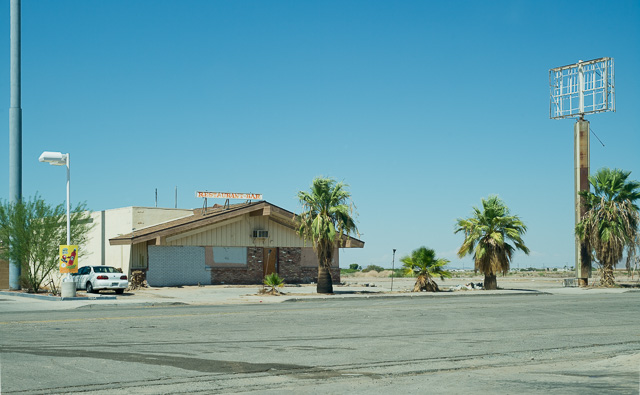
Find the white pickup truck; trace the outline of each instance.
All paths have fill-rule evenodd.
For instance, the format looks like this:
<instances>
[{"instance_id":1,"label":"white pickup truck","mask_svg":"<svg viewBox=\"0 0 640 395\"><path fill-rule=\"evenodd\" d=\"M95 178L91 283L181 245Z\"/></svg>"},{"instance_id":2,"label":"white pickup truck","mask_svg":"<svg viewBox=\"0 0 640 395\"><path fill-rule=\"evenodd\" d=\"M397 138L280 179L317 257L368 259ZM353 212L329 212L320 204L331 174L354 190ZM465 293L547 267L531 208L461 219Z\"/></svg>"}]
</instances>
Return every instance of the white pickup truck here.
<instances>
[{"instance_id":1,"label":"white pickup truck","mask_svg":"<svg viewBox=\"0 0 640 395\"><path fill-rule=\"evenodd\" d=\"M87 293L92 293L101 290L114 290L118 294L122 294L128 286L128 280L127 275L118 271L114 267L108 266L85 266L78 269L78 272L73 274L73 279L76 285L76 289L86 289Z\"/></svg>"}]
</instances>

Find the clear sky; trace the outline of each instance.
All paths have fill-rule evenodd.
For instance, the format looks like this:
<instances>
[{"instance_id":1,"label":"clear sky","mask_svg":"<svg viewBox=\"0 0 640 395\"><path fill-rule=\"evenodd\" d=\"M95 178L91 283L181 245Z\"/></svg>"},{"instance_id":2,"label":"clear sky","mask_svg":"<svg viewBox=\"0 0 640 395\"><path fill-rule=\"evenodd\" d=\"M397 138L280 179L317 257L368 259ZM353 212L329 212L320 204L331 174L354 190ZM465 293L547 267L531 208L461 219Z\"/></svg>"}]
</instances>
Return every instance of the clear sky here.
<instances>
[{"instance_id":1,"label":"clear sky","mask_svg":"<svg viewBox=\"0 0 640 395\"><path fill-rule=\"evenodd\" d=\"M497 193L529 227L524 239L532 254L516 254L513 267L574 265L573 209L573 120L549 120L549 68L606 56L615 58L616 111L587 117L604 146L591 136L591 171L606 166L631 170L633 179L640 179L640 4L637 0L597 1L218 1L162 0L56 1L22 0L23 196L38 194L53 204L65 202L65 170L37 162L43 150L71 152L71 202L86 201L91 210L154 205L156 187L159 207L174 207L174 191L177 186L179 208L196 208L204 203L194 195L197 190L262 193L267 201L298 213L297 191L307 189L315 176L330 176L349 184L357 209L363 249L343 251L340 264L392 266L392 249L397 249L396 260L422 245L435 249L439 257L450 259L452 267L471 267L471 257L459 261L455 254L464 236L453 233L456 218L468 216L484 197ZM9 97L9 0L3 8L0 80L4 152L0 183L0 199L9 199L8 121Z\"/></svg>"}]
</instances>

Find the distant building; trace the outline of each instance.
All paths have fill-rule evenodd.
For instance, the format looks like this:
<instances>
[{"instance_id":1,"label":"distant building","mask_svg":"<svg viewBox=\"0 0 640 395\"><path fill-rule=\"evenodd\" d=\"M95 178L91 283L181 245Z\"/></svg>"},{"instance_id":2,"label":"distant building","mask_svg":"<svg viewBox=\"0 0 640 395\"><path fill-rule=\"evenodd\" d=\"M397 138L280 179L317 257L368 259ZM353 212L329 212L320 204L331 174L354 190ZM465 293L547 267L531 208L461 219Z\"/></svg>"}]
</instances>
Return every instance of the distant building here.
<instances>
[{"instance_id":1,"label":"distant building","mask_svg":"<svg viewBox=\"0 0 640 395\"><path fill-rule=\"evenodd\" d=\"M289 283L307 283L317 281L317 257L311 245L303 241L296 233L295 214L265 201L259 201L232 205L190 210L135 207L122 208L93 213L92 217L94 224L86 251L80 251L79 265L107 265L122 268L125 274L137 269L145 272L149 286L169 286L207 284L261 284L265 275L276 272ZM340 282L339 263L339 251L337 247L331 272L334 282ZM348 236L343 248L363 248L364 242Z\"/></svg>"}]
</instances>

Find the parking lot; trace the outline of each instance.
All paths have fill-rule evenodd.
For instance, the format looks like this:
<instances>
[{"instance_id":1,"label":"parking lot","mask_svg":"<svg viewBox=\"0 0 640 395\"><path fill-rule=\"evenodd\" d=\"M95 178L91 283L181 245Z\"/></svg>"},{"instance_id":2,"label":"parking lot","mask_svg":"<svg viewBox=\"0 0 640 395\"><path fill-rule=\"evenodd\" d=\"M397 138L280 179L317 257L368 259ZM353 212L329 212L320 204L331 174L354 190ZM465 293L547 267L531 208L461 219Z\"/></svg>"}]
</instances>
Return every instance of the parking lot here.
<instances>
[{"instance_id":1,"label":"parking lot","mask_svg":"<svg viewBox=\"0 0 640 395\"><path fill-rule=\"evenodd\" d=\"M176 302L175 292L193 293L191 302L197 302L198 292L214 292L215 288L197 287L190 289L147 290L163 303L88 303L71 308L68 302L44 302L65 309L4 311L0 319L1 393L90 393L94 394L217 393L241 392L248 393L466 393L638 393L640 386L640 319L636 313L640 294L636 291L602 292L578 289L516 290L446 293L437 296L383 295L348 293L327 297L302 292L283 303L276 297L260 297L248 288L221 304ZM258 300L240 303L229 301L249 296ZM372 289L381 287L352 285L353 289ZM0 301L0 308L16 302Z\"/></svg>"}]
</instances>

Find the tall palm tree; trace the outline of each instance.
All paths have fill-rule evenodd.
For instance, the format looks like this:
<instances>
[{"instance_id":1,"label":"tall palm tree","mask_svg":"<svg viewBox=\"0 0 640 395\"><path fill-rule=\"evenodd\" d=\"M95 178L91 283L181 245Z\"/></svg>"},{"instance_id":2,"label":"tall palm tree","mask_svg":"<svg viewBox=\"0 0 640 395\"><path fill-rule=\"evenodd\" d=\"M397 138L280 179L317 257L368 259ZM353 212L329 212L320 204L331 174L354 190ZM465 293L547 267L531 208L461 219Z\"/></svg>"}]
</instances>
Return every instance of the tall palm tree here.
<instances>
[{"instance_id":1,"label":"tall palm tree","mask_svg":"<svg viewBox=\"0 0 640 395\"><path fill-rule=\"evenodd\" d=\"M496 196L491 196L487 199L482 199L482 209L474 207L472 217L465 219L458 219L455 233L464 232L465 239L457 254L461 258L472 253L475 263L475 270L481 272L485 275L484 288L489 290L497 289L496 273L500 272L504 274L508 272L513 255L516 250L520 250L528 255L529 251L522 239L522 235L526 232L527 228L518 216L511 215L508 207ZM514 245L509 244L510 240Z\"/></svg>"},{"instance_id":2,"label":"tall palm tree","mask_svg":"<svg viewBox=\"0 0 640 395\"><path fill-rule=\"evenodd\" d=\"M347 190L348 185L329 178L317 177L313 181L309 192L303 191L298 192L298 198L303 207L303 211L298 218L299 222L298 234L304 239L311 242L318 258L318 272L317 293L333 293L332 279L330 270L333 259L333 255L337 248L345 244L347 236L358 232L354 218L354 207L351 201L351 194Z\"/></svg>"},{"instance_id":3,"label":"tall palm tree","mask_svg":"<svg viewBox=\"0 0 640 395\"><path fill-rule=\"evenodd\" d=\"M640 211L636 203L640 198L640 182L628 180L631 172L618 169L601 168L594 176L588 177L594 191L584 191L580 193L586 213L576 227L576 235L581 241L585 241L592 259L596 258L602 270L601 285L606 286L613 286L615 282L613 269L622 259L626 248L627 256L627 269L629 269L637 250L640 246L640 237L638 227L640 223Z\"/></svg>"},{"instance_id":4,"label":"tall palm tree","mask_svg":"<svg viewBox=\"0 0 640 395\"><path fill-rule=\"evenodd\" d=\"M425 291L430 292L439 292L438 284L433 280L433 277L440 277L441 281L445 278L451 278L452 274L443 268L449 261L443 258L437 259L434 250L423 246L411 252L411 256L406 256L400 259L407 271L417 275L417 279L414 287L413 292Z\"/></svg>"}]
</instances>

